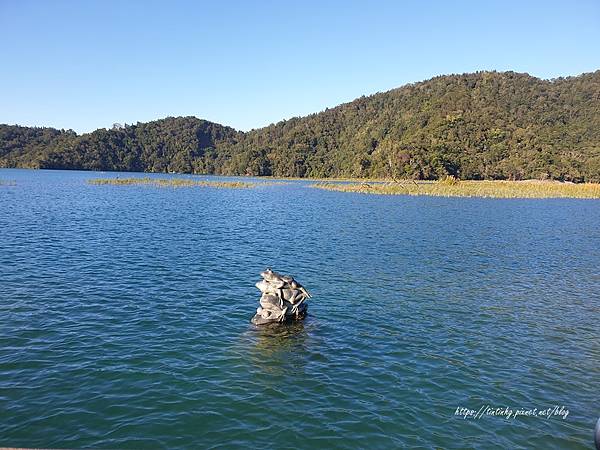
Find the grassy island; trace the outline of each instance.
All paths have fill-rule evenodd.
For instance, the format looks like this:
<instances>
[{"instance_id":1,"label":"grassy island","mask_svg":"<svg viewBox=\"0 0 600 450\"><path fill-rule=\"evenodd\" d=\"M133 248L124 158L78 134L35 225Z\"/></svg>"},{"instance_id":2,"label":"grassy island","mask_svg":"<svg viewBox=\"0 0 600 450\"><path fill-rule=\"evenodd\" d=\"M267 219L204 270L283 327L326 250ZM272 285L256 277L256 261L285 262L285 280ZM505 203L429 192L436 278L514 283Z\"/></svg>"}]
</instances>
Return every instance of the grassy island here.
<instances>
[{"instance_id":1,"label":"grassy island","mask_svg":"<svg viewBox=\"0 0 600 450\"><path fill-rule=\"evenodd\" d=\"M435 182L412 181L382 182L359 182L343 183L321 182L310 185L316 188L337 191L369 194L392 195L407 195L416 196L420 195L452 197L516 198L600 198L600 184L592 183L583 183L579 184L532 180L522 181L460 181L451 177Z\"/></svg>"},{"instance_id":2,"label":"grassy island","mask_svg":"<svg viewBox=\"0 0 600 450\"><path fill-rule=\"evenodd\" d=\"M198 180L182 178L169 178L171 179L143 177L143 178L131 177L133 178L98 178L88 180L88 183L94 185L113 185L120 186L143 185L177 188L186 187L202 187L225 188L242 189L255 187L257 183L253 183L234 181L229 182L219 181L214 181Z\"/></svg>"}]
</instances>

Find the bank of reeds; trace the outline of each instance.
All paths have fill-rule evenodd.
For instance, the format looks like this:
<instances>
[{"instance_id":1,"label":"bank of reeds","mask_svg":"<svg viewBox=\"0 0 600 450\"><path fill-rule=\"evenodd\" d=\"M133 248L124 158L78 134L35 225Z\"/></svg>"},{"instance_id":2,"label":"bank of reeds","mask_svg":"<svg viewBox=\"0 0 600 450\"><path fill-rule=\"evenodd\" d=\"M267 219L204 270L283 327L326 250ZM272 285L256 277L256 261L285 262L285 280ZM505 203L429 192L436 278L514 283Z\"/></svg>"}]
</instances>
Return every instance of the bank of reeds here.
<instances>
[{"instance_id":1,"label":"bank of reeds","mask_svg":"<svg viewBox=\"0 0 600 450\"><path fill-rule=\"evenodd\" d=\"M586 183L579 184L532 180L522 181L460 181L451 177L435 182L426 182L404 181L380 183L367 182L339 183L324 182L312 184L311 187L335 191L387 195L409 195L413 196L424 195L429 196L462 197L507 198L600 198L600 184Z\"/></svg>"},{"instance_id":2,"label":"bank of reeds","mask_svg":"<svg viewBox=\"0 0 600 450\"><path fill-rule=\"evenodd\" d=\"M98 178L88 180L88 183L94 185L111 185L120 186L147 185L159 187L170 187L174 188L189 187L205 187L242 189L254 187L258 183L252 183L236 181L215 181L199 180L184 178L157 178L145 177L141 178L134 177L130 178Z\"/></svg>"}]
</instances>

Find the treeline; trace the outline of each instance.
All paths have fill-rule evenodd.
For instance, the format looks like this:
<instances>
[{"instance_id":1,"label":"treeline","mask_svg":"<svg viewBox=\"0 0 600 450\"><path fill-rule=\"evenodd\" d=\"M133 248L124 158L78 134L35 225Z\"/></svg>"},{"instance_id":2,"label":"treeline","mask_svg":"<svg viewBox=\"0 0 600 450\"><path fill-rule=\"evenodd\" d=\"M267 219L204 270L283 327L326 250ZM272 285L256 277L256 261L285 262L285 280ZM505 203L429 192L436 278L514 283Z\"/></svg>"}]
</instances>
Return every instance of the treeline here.
<instances>
[{"instance_id":1,"label":"treeline","mask_svg":"<svg viewBox=\"0 0 600 450\"><path fill-rule=\"evenodd\" d=\"M10 167L95 170L151 172L215 173L225 163L219 155L218 148L226 143L233 146L243 135L232 128L191 117L171 118L136 125L114 126L111 130L101 129L79 136L72 131L56 130L49 128L33 128L16 126L0 125L0 166Z\"/></svg>"},{"instance_id":2,"label":"treeline","mask_svg":"<svg viewBox=\"0 0 600 450\"><path fill-rule=\"evenodd\" d=\"M600 182L600 70L594 73L548 81L517 73L478 72L473 74L442 76L357 100L310 116L288 120L246 133L192 117L173 118L97 131L79 136L72 131L0 125L0 166L97 170L201 173L233 175L264 175L306 177L376 177L436 179L449 174L464 179L524 179L533 178Z\"/></svg>"}]
</instances>

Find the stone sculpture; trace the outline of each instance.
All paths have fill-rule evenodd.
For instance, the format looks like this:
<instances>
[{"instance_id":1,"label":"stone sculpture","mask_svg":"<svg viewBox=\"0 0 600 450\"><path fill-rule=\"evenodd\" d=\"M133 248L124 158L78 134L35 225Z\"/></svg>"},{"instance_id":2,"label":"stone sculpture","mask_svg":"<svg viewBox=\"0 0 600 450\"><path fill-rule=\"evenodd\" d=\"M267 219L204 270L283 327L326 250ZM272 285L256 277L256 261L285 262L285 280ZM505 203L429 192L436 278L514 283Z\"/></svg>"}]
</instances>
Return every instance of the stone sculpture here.
<instances>
[{"instance_id":1,"label":"stone sculpture","mask_svg":"<svg viewBox=\"0 0 600 450\"><path fill-rule=\"evenodd\" d=\"M260 305L251 321L255 325L283 322L287 320L297 320L304 319L307 313L307 305L306 300L311 297L307 290L291 276L281 275L268 268L260 274L263 280L256 283L256 287L261 291Z\"/></svg>"}]
</instances>

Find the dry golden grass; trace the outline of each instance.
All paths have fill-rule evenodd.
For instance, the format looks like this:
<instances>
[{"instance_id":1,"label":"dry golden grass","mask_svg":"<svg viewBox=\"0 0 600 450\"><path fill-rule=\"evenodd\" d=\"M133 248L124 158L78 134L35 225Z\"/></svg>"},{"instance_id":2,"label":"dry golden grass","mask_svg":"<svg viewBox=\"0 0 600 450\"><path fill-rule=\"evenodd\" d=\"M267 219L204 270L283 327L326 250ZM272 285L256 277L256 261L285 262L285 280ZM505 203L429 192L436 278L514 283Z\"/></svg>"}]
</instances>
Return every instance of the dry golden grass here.
<instances>
[{"instance_id":1,"label":"dry golden grass","mask_svg":"<svg viewBox=\"0 0 600 450\"><path fill-rule=\"evenodd\" d=\"M235 181L230 182L198 180L182 178L173 178L169 179L159 178L152 178L148 177L140 178L132 177L134 178L98 178L88 180L88 183L94 185L114 185L118 186L147 185L161 187L170 187L174 188L187 187L204 187L225 188L242 189L254 187L257 183L251 183Z\"/></svg>"},{"instance_id":2,"label":"dry golden grass","mask_svg":"<svg viewBox=\"0 0 600 450\"><path fill-rule=\"evenodd\" d=\"M578 184L531 180L532 181L460 181L450 178L436 182L418 182L408 181L389 183L316 183L310 186L317 188L345 192L388 195L407 195L416 196L420 195L452 197L516 198L600 198L600 184L594 184L590 183Z\"/></svg>"}]
</instances>

